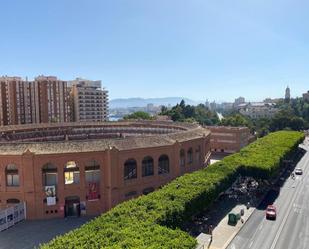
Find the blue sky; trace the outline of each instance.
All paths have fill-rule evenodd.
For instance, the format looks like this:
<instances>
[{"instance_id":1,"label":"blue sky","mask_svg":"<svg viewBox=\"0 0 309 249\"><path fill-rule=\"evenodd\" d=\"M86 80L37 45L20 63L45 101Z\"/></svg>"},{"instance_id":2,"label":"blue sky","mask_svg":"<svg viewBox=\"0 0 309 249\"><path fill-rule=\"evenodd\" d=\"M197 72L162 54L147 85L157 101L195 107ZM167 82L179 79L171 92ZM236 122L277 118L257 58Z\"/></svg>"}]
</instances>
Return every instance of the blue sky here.
<instances>
[{"instance_id":1,"label":"blue sky","mask_svg":"<svg viewBox=\"0 0 309 249\"><path fill-rule=\"evenodd\" d=\"M0 75L14 75L32 78L38 74L55 75L65 80L77 77L100 79L109 91L111 98L126 97L156 97L181 96L199 100L224 100L231 101L241 95L250 100L258 100L268 97L283 97L285 86L290 85L292 96L299 96L309 89L309 2L298 0L213 0L104 0L9 0L0 2L0 39Z\"/></svg>"}]
</instances>

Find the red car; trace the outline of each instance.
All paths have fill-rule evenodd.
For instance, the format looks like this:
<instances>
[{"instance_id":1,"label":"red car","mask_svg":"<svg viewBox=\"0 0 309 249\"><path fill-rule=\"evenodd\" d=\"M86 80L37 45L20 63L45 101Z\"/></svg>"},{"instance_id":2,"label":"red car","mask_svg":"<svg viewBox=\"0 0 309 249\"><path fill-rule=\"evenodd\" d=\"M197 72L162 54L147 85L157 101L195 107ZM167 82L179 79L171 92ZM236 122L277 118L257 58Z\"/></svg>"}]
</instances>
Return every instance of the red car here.
<instances>
[{"instance_id":1,"label":"red car","mask_svg":"<svg viewBox=\"0 0 309 249\"><path fill-rule=\"evenodd\" d=\"M271 219L275 220L276 218L276 213L277 215L276 208L276 207L272 205L268 205L268 207L266 209L266 219Z\"/></svg>"}]
</instances>

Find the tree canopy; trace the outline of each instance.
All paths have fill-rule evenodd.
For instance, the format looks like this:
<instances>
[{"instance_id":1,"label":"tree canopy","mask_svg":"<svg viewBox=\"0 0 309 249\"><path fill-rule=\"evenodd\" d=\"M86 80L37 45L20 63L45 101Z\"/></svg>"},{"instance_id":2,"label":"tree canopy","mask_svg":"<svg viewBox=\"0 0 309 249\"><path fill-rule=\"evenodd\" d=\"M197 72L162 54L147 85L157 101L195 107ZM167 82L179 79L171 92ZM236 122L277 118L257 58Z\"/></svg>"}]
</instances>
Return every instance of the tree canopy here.
<instances>
[{"instance_id":1,"label":"tree canopy","mask_svg":"<svg viewBox=\"0 0 309 249\"><path fill-rule=\"evenodd\" d=\"M200 104L196 106L188 105L186 105L184 100L183 99L180 103L173 107L169 110L168 108L164 106L161 108L161 112L160 115L166 115L170 116L173 121L186 122L197 122L203 125L215 125L219 123L219 119L216 113L209 110L204 104Z\"/></svg>"},{"instance_id":2,"label":"tree canopy","mask_svg":"<svg viewBox=\"0 0 309 249\"><path fill-rule=\"evenodd\" d=\"M139 112L135 112L129 115L124 116L123 118L124 120L135 119L150 120L154 119L153 118L149 113L141 111L137 111Z\"/></svg>"}]
</instances>

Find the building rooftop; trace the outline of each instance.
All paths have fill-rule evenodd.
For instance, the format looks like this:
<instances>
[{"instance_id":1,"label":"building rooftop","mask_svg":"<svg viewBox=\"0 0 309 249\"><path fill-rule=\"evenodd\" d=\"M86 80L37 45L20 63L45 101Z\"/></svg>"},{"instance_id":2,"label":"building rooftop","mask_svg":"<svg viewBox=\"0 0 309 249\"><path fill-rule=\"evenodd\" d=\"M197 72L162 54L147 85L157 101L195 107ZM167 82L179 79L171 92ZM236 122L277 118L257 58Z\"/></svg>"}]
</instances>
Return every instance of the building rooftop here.
<instances>
[{"instance_id":1,"label":"building rooftop","mask_svg":"<svg viewBox=\"0 0 309 249\"><path fill-rule=\"evenodd\" d=\"M21 155L26 153L43 154L55 154L81 152L102 151L111 149L115 149L120 151L141 148L167 146L178 142L182 142L209 135L210 131L197 125L162 122L110 122L106 123L76 123L78 124L70 123L62 124L63 126L56 124L23 125L19 126L13 126L1 127L0 132L4 134L9 131L11 132L14 128L18 131L36 131L41 129L56 128L61 129L65 127L75 128L82 127L100 127L104 126L115 127L130 127L134 130L134 127L171 127L171 132L167 134L158 134L146 135L142 134L134 136L114 138L94 139L73 140L65 141L26 142L14 141L7 141L0 143L0 155Z\"/></svg>"}]
</instances>

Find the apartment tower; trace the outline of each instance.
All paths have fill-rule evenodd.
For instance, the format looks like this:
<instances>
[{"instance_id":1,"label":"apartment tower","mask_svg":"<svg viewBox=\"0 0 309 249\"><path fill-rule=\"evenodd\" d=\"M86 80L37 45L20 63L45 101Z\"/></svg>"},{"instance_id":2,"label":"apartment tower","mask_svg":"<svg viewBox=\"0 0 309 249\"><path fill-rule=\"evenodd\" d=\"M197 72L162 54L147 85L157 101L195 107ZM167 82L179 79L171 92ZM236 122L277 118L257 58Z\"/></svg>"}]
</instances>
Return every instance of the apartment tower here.
<instances>
[{"instance_id":1,"label":"apartment tower","mask_svg":"<svg viewBox=\"0 0 309 249\"><path fill-rule=\"evenodd\" d=\"M4 76L0 78L0 125L14 125L36 123L66 122L70 121L69 116L70 111L69 106L69 93L67 87L67 83L52 76L39 76L33 81L24 80L19 77L10 77Z\"/></svg>"},{"instance_id":2,"label":"apartment tower","mask_svg":"<svg viewBox=\"0 0 309 249\"><path fill-rule=\"evenodd\" d=\"M36 123L69 122L70 113L69 102L69 94L66 81L62 81L53 76L40 76L35 78L35 82L31 82L32 109L32 118L35 124Z\"/></svg>"},{"instance_id":3,"label":"apartment tower","mask_svg":"<svg viewBox=\"0 0 309 249\"><path fill-rule=\"evenodd\" d=\"M69 80L68 84L71 88L71 97L72 101L71 104L73 111L74 115L73 116L73 120L77 122L100 122L108 120L108 91L101 87L101 81L94 81L77 78L76 80L70 81Z\"/></svg>"}]
</instances>

